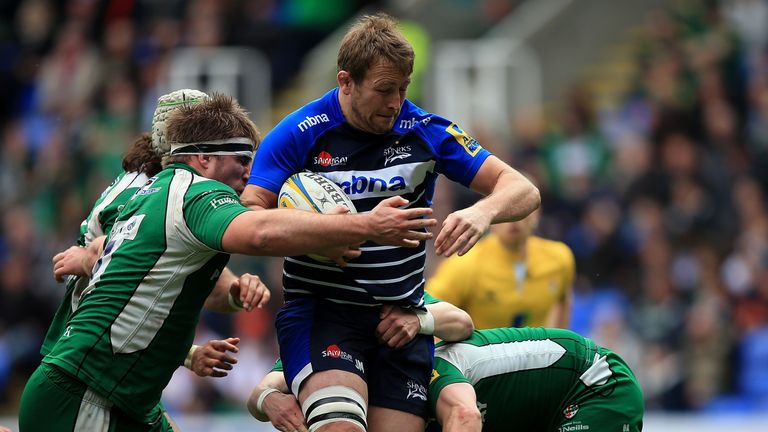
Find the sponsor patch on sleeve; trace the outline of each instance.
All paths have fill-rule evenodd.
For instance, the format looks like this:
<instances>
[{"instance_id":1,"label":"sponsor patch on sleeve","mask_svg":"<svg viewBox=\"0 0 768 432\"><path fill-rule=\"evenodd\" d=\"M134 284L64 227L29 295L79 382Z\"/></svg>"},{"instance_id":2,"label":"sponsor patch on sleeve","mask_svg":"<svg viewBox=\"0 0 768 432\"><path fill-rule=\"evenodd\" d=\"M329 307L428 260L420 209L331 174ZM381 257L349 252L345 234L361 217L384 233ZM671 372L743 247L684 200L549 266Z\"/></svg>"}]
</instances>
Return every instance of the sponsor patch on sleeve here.
<instances>
[{"instance_id":1,"label":"sponsor patch on sleeve","mask_svg":"<svg viewBox=\"0 0 768 432\"><path fill-rule=\"evenodd\" d=\"M453 136L457 143L461 145L468 154L473 157L479 152L482 147L477 141L477 140L470 136L457 125L455 123L451 123L446 129L447 132Z\"/></svg>"},{"instance_id":2,"label":"sponsor patch on sleeve","mask_svg":"<svg viewBox=\"0 0 768 432\"><path fill-rule=\"evenodd\" d=\"M217 197L213 198L210 202L210 205L215 209L226 205L233 204L240 204L239 200L236 199L232 197L225 196L223 197Z\"/></svg>"}]
</instances>

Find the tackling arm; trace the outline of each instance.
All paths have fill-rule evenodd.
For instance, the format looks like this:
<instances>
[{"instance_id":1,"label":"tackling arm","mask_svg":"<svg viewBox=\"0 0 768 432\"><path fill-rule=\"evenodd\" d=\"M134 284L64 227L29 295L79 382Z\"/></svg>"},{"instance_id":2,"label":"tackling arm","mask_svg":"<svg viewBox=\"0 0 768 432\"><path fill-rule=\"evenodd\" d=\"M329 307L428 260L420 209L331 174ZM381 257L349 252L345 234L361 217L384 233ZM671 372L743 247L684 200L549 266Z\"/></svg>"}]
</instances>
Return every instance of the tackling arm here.
<instances>
[{"instance_id":1,"label":"tackling arm","mask_svg":"<svg viewBox=\"0 0 768 432\"><path fill-rule=\"evenodd\" d=\"M235 312L241 310L251 311L255 307L261 308L270 300L270 292L266 286L258 276L246 273L239 277L225 267L218 279L214 288L208 297L205 302L205 308L212 311L219 312Z\"/></svg>"},{"instance_id":2,"label":"tackling arm","mask_svg":"<svg viewBox=\"0 0 768 432\"><path fill-rule=\"evenodd\" d=\"M442 425L443 432L480 432L482 428L482 419L481 414L477 406L476 395L473 387L468 383L462 383L448 384L439 394L436 406L436 414L438 422Z\"/></svg>"},{"instance_id":3,"label":"tackling arm","mask_svg":"<svg viewBox=\"0 0 768 432\"><path fill-rule=\"evenodd\" d=\"M423 217L433 214L431 208L418 208L400 209L409 202L398 195L384 200L371 211L363 214L347 214L343 215L319 214L291 209L276 209L247 212L238 215L228 226L222 239L222 247L226 252L253 255L288 256L317 252L326 252L331 249L340 248L342 254L350 247L369 239L383 245L392 245L408 247L417 247L420 241L431 239L432 234L424 229L435 225L437 220Z\"/></svg>"},{"instance_id":4,"label":"tackling arm","mask_svg":"<svg viewBox=\"0 0 768 432\"><path fill-rule=\"evenodd\" d=\"M93 267L103 251L105 236L101 236L94 239L87 247L73 246L64 251L57 254L53 257L53 265L54 277L57 282L63 282L66 275L91 277Z\"/></svg>"},{"instance_id":5,"label":"tackling arm","mask_svg":"<svg viewBox=\"0 0 768 432\"><path fill-rule=\"evenodd\" d=\"M303 413L295 396L289 392L283 373L279 371L272 371L264 377L258 386L254 389L247 402L247 407L252 416L262 422L270 421L279 430L292 430L307 432Z\"/></svg>"},{"instance_id":6,"label":"tackling arm","mask_svg":"<svg viewBox=\"0 0 768 432\"><path fill-rule=\"evenodd\" d=\"M414 310L390 305L382 306L381 319L376 331L381 341L394 348L399 348L407 344L419 333L426 333L421 325L422 321ZM433 318L433 330L428 333L446 341L459 341L470 337L474 329L471 317L463 310L447 302L438 302L426 306L428 312Z\"/></svg>"}]
</instances>

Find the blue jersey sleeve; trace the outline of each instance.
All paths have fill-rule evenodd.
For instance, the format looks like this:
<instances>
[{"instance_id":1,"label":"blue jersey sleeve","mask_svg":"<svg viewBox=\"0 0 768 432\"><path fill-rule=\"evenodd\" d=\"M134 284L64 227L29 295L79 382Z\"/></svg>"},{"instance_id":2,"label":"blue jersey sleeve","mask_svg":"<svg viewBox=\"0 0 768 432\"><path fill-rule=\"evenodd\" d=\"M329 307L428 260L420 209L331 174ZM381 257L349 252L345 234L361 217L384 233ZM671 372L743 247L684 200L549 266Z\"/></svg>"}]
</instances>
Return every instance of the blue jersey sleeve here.
<instances>
[{"instance_id":1,"label":"blue jersey sleeve","mask_svg":"<svg viewBox=\"0 0 768 432\"><path fill-rule=\"evenodd\" d=\"M293 174L303 170L308 153L318 138L342 121L343 117L337 101L337 89L333 89L320 98L311 102L289 115L267 134L257 150L253 162L249 183L265 188L277 194L285 180Z\"/></svg>"},{"instance_id":2,"label":"blue jersey sleeve","mask_svg":"<svg viewBox=\"0 0 768 432\"><path fill-rule=\"evenodd\" d=\"M471 183L481 166L491 153L482 147L479 143L456 124L434 114L428 121L419 123L413 130L424 138L432 147L437 157L436 170L452 180L468 187Z\"/></svg>"},{"instance_id":3,"label":"blue jersey sleeve","mask_svg":"<svg viewBox=\"0 0 768 432\"><path fill-rule=\"evenodd\" d=\"M291 129L293 123L290 116L279 123L263 140L255 154L250 176L248 183L262 187L273 192L278 193L284 181L291 175L301 170L304 160L305 154L298 143L295 135Z\"/></svg>"}]
</instances>

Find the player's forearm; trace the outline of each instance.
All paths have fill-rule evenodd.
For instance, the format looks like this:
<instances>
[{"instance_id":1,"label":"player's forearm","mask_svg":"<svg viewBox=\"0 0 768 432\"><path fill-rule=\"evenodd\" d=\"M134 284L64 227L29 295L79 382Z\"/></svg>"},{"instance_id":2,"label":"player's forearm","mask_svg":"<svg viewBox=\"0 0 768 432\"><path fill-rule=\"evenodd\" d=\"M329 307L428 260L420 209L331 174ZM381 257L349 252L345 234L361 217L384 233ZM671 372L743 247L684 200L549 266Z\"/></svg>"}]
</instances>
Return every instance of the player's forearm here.
<instances>
[{"instance_id":1,"label":"player's forearm","mask_svg":"<svg viewBox=\"0 0 768 432\"><path fill-rule=\"evenodd\" d=\"M238 310L230 306L229 295L229 291L232 284L237 278L237 277L232 271L225 267L222 271L218 279L214 288L209 295L205 302L204 306L207 310L215 312L222 312L226 313L230 312L234 312Z\"/></svg>"},{"instance_id":2,"label":"player's forearm","mask_svg":"<svg viewBox=\"0 0 768 432\"><path fill-rule=\"evenodd\" d=\"M441 423L443 432L480 432L482 429L482 421L480 411L475 407L455 406L450 410Z\"/></svg>"},{"instance_id":3,"label":"player's forearm","mask_svg":"<svg viewBox=\"0 0 768 432\"><path fill-rule=\"evenodd\" d=\"M262 210L276 207L277 194L257 186L248 184L240 196L241 204L254 210Z\"/></svg>"},{"instance_id":4,"label":"player's forearm","mask_svg":"<svg viewBox=\"0 0 768 432\"><path fill-rule=\"evenodd\" d=\"M101 255L103 253L106 236L99 236L92 241L86 248L86 254L83 258L82 264L83 270L84 275L90 278L92 275L93 268L98 259Z\"/></svg>"},{"instance_id":5,"label":"player's forearm","mask_svg":"<svg viewBox=\"0 0 768 432\"><path fill-rule=\"evenodd\" d=\"M269 390L266 387L258 386L253 391L247 402L247 408L251 415L256 419L261 422L269 422L270 420L268 416L263 412L257 409L256 405L259 398L262 392Z\"/></svg>"},{"instance_id":6,"label":"player's forearm","mask_svg":"<svg viewBox=\"0 0 768 432\"><path fill-rule=\"evenodd\" d=\"M288 394L289 390L282 372L272 371L264 377L257 387L253 390L247 402L247 408L253 417L260 421L265 422L271 421L265 410L264 404L265 400L270 395L264 395L264 392L274 392L276 389L278 393ZM259 407L259 399L261 399L261 407Z\"/></svg>"},{"instance_id":7,"label":"player's forearm","mask_svg":"<svg viewBox=\"0 0 768 432\"><path fill-rule=\"evenodd\" d=\"M474 329L473 321L470 316L466 312L447 302L441 302L428 305L426 307L432 314L434 318L434 336L448 342L464 340L471 336Z\"/></svg>"},{"instance_id":8,"label":"player's forearm","mask_svg":"<svg viewBox=\"0 0 768 432\"><path fill-rule=\"evenodd\" d=\"M473 205L483 214L491 215L491 224L521 220L538 208L540 204L540 194L538 189L527 179L516 171L504 171L500 175L491 193Z\"/></svg>"},{"instance_id":9,"label":"player's forearm","mask_svg":"<svg viewBox=\"0 0 768 432\"><path fill-rule=\"evenodd\" d=\"M508 167L499 173L495 181L478 181L478 185L473 182L472 189L487 195L472 206L481 214L489 215L491 224L515 221L525 218L541 205L541 198L538 188L520 173ZM489 187L486 183L493 183L493 188Z\"/></svg>"},{"instance_id":10,"label":"player's forearm","mask_svg":"<svg viewBox=\"0 0 768 432\"><path fill-rule=\"evenodd\" d=\"M283 256L300 255L360 243L373 236L375 231L366 215L322 215L298 210L284 209L273 209L265 211L248 212L238 216L227 230L223 240L224 249L230 252L254 255ZM230 228L240 231L230 233ZM244 223L248 227L241 227Z\"/></svg>"}]
</instances>

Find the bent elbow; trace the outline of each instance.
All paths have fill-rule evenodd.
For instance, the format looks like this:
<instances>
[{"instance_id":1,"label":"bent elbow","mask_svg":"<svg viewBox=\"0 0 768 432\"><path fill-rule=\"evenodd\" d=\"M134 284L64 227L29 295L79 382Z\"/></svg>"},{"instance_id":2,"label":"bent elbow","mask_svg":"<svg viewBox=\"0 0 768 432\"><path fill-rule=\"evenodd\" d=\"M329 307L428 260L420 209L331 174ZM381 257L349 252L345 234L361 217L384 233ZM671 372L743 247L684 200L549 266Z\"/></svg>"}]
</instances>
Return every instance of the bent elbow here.
<instances>
[{"instance_id":1,"label":"bent elbow","mask_svg":"<svg viewBox=\"0 0 768 432\"><path fill-rule=\"evenodd\" d=\"M529 195L528 200L530 204L529 208L531 213L532 212L539 208L541 204L541 194L539 189L535 185L531 184L531 189L528 195Z\"/></svg>"},{"instance_id":2,"label":"bent elbow","mask_svg":"<svg viewBox=\"0 0 768 432\"><path fill-rule=\"evenodd\" d=\"M480 412L477 407L466 406L462 406L457 408L458 413L458 417L461 424L467 425L482 424L482 417Z\"/></svg>"},{"instance_id":3,"label":"bent elbow","mask_svg":"<svg viewBox=\"0 0 768 432\"><path fill-rule=\"evenodd\" d=\"M463 339L468 339L466 338L472 337L471 336L475 329L474 324L471 318L467 314L467 319L463 321L462 320L463 328L462 330L463 334Z\"/></svg>"},{"instance_id":4,"label":"bent elbow","mask_svg":"<svg viewBox=\"0 0 768 432\"><path fill-rule=\"evenodd\" d=\"M461 315L457 321L461 327L460 328L460 340L468 339L472 334L474 330L474 324L472 319L470 315L463 310Z\"/></svg>"}]
</instances>

